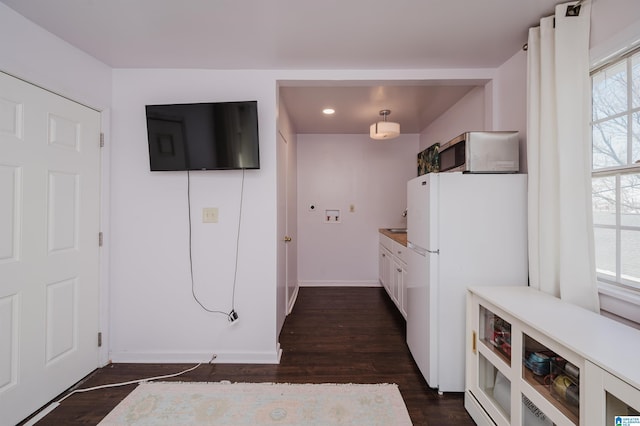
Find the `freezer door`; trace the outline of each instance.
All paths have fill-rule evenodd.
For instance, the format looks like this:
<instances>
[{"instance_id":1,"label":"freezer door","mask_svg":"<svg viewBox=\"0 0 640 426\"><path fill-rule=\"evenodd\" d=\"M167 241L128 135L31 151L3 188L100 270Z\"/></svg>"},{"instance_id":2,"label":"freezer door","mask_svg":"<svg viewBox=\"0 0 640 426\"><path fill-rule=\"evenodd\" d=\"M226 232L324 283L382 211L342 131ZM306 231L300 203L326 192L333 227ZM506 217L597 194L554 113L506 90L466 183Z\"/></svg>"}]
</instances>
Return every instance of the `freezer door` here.
<instances>
[{"instance_id":1,"label":"freezer door","mask_svg":"<svg viewBox=\"0 0 640 426\"><path fill-rule=\"evenodd\" d=\"M407 343L414 359L429 386L434 388L438 388L437 330L436 318L437 314L437 286L435 281L437 277L437 254L421 252L409 249L407 253Z\"/></svg>"},{"instance_id":2,"label":"freezer door","mask_svg":"<svg viewBox=\"0 0 640 426\"><path fill-rule=\"evenodd\" d=\"M439 175L431 173L412 179L407 184L407 237L408 241L416 246L431 250L437 250L437 223L438 219L437 214L437 206L439 179Z\"/></svg>"}]
</instances>

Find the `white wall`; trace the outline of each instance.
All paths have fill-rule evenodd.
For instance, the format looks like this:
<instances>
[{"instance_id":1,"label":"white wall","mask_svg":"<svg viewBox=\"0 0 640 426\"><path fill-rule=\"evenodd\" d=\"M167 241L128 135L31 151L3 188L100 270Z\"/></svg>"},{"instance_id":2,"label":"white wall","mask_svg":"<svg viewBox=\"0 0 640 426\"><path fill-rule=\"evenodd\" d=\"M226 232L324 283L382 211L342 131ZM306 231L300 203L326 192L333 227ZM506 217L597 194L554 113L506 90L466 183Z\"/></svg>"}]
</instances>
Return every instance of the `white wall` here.
<instances>
[{"instance_id":1,"label":"white wall","mask_svg":"<svg viewBox=\"0 0 640 426\"><path fill-rule=\"evenodd\" d=\"M477 87L472 90L453 106L422 131L420 135L420 151L436 143L443 144L462 133L468 131L478 131L487 130L485 127L485 91L484 87Z\"/></svg>"},{"instance_id":2,"label":"white wall","mask_svg":"<svg viewBox=\"0 0 640 426\"><path fill-rule=\"evenodd\" d=\"M519 145L520 171L526 174L527 168L526 143L527 137L527 106L526 101L527 95L526 91L527 81L527 56L525 50L520 50L496 70L496 76L491 86L493 102L491 130L504 131L510 131L514 130L519 132Z\"/></svg>"},{"instance_id":3,"label":"white wall","mask_svg":"<svg viewBox=\"0 0 640 426\"><path fill-rule=\"evenodd\" d=\"M216 350L222 359L270 361L277 357L276 268L275 146L276 80L345 80L496 79L489 86L490 94L477 88L419 136L405 135L415 147L407 158L407 176L396 176L401 181L415 175L415 153L433 143L445 141L470 128L522 126L523 79L526 75L522 51L496 70L306 70L262 71L116 70L114 85L110 68L31 23L0 2L0 69L103 111L107 145L104 151L104 194L114 194L110 214L102 217L107 246L103 251L103 300L108 299L109 280L114 290L111 308L112 330L104 330L113 350L114 360L206 360ZM190 297L190 284L187 279L186 202L184 176L148 173L143 105L148 102L212 100L246 97L259 100L262 170L247 172L246 200L236 303L241 322L229 329L224 318L202 312ZM194 243L196 264L197 283L204 282L201 295L206 302L228 311L231 249L235 241L231 223L237 210L239 179L237 172L202 172L194 174ZM366 190L385 211L379 219L353 220L369 210L359 193L343 195L335 203L343 212L344 223L333 228L366 233L362 252L375 249L378 227L402 225L398 214L404 207L404 190L399 183L391 188L360 183L355 177L366 171L355 168L351 178ZM592 4L592 47L606 45L622 31L637 28L640 4L637 0L610 0ZM358 267L345 266L346 271L362 270L371 274L331 275L325 263L316 268L318 276L353 282L377 281L376 268L357 258ZM214 226L198 223L199 209L206 206L220 207L220 223ZM300 188L300 223L313 217L307 214L307 191ZM368 168L372 179L384 176L386 162ZM109 120L112 93L114 109L112 127ZM115 262L109 266L108 255L110 247ZM103 197L104 207L109 210L109 197ZM355 213L346 212L354 199ZM377 255L367 255L375 266ZM488 112L485 106L492 102L496 105ZM367 226L367 231L358 231L359 226ZM340 236L328 239L334 244ZM107 230L111 219L113 232ZM324 231L334 225L322 225ZM336 186L341 191L352 189ZM111 150L114 158L109 166Z\"/></svg>"},{"instance_id":4,"label":"white wall","mask_svg":"<svg viewBox=\"0 0 640 426\"><path fill-rule=\"evenodd\" d=\"M276 161L277 85L279 80L320 80L331 74L336 79L411 79L421 76L429 79L430 71L308 71L121 70L113 70L113 137L111 177L112 191L112 261L111 356L114 362L179 362L208 361L213 353L218 355L217 362L277 362L279 354L278 331L283 321L281 285L278 281L279 247ZM144 105L154 103L229 100L257 99L259 104L261 171L247 171L242 234L235 307L240 317L239 323L229 328L225 316L205 313L192 298L189 278L186 200L186 177L179 173L149 172ZM230 310L240 176L237 172L197 172L192 175L192 193L196 287L206 306L226 312ZM200 223L202 207L219 207L221 221L216 225ZM486 78L487 70L454 72L448 74L465 78ZM415 135L409 169L414 176L418 140ZM377 254L373 253L368 268L377 279ZM369 238L377 238L377 227L395 225L377 221ZM395 190L404 198L404 183ZM364 241L368 248L375 249L375 241ZM395 216L405 207L403 201L400 210L393 209ZM298 165L298 170L305 171L305 165Z\"/></svg>"},{"instance_id":5,"label":"white wall","mask_svg":"<svg viewBox=\"0 0 640 426\"><path fill-rule=\"evenodd\" d=\"M591 11L591 28L590 47L593 48L601 47L618 38L620 35L634 33L637 35L640 27L640 3L636 0L609 0L605 1L593 1ZM617 46L620 48L625 46Z\"/></svg>"},{"instance_id":6,"label":"white wall","mask_svg":"<svg viewBox=\"0 0 640 426\"><path fill-rule=\"evenodd\" d=\"M406 181L417 175L418 135L402 135L397 139L386 141L373 141L366 135L316 135L299 134L298 142L298 275L301 285L378 285L377 251L379 234L377 229L387 227L406 227L406 222L401 215L406 206ZM340 223L325 223L324 216L325 209L338 209L341 213ZM313 203L315 211L308 210ZM348 210L354 205L354 213Z\"/></svg>"},{"instance_id":7,"label":"white wall","mask_svg":"<svg viewBox=\"0 0 640 426\"><path fill-rule=\"evenodd\" d=\"M0 3L0 70L99 110L109 109L111 94L111 69L106 65L69 44L24 18L2 3Z\"/></svg>"},{"instance_id":8,"label":"white wall","mask_svg":"<svg viewBox=\"0 0 640 426\"><path fill-rule=\"evenodd\" d=\"M138 361L151 362L208 361L215 352L219 362L278 362L276 326L276 174L275 151L276 119L275 81L266 73L245 71L167 70L115 70L113 98L112 199L112 268L111 355L114 362ZM258 100L261 170L246 170L235 302L235 308L241 320L230 327L225 315L207 313L197 305L191 294L187 205L187 172L150 172L144 104L237 100ZM236 240L242 171L201 171L191 173L191 189L193 256L196 293L207 308L228 313L232 307ZM219 224L203 224L201 219L203 207L218 207Z\"/></svg>"},{"instance_id":9,"label":"white wall","mask_svg":"<svg viewBox=\"0 0 640 426\"><path fill-rule=\"evenodd\" d=\"M466 131L483 130L514 130L519 131L520 139L520 168L522 172L526 172L526 52L520 51L494 71L494 80L484 86L475 88L420 133L420 148L423 149L435 143L444 143L456 136Z\"/></svg>"}]
</instances>

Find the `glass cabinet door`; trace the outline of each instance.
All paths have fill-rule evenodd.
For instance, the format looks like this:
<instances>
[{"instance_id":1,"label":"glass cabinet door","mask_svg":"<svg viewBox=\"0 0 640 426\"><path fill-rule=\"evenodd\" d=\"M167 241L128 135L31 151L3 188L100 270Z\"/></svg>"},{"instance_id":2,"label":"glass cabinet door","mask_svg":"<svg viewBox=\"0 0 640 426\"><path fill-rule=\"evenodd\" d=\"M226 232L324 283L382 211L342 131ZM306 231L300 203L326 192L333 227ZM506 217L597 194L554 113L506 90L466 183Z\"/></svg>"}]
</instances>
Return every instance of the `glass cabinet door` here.
<instances>
[{"instance_id":1,"label":"glass cabinet door","mask_svg":"<svg viewBox=\"0 0 640 426\"><path fill-rule=\"evenodd\" d=\"M633 407L627 402L620 399L606 390L605 395L606 413L604 418L613 420L611 424L624 426L626 424L630 425L633 424L637 425L640 424L640 407Z\"/></svg>"},{"instance_id":2,"label":"glass cabinet door","mask_svg":"<svg viewBox=\"0 0 640 426\"><path fill-rule=\"evenodd\" d=\"M511 324L495 313L479 304L478 317L478 323L477 386L479 397L486 402L483 407L491 407L491 417L500 424L511 424L511 382L508 377L511 364Z\"/></svg>"},{"instance_id":3,"label":"glass cabinet door","mask_svg":"<svg viewBox=\"0 0 640 426\"><path fill-rule=\"evenodd\" d=\"M528 398L524 395L522 395L522 420L521 424L524 426L556 426L547 415L541 410Z\"/></svg>"},{"instance_id":4,"label":"glass cabinet door","mask_svg":"<svg viewBox=\"0 0 640 426\"><path fill-rule=\"evenodd\" d=\"M510 366L511 364L511 324L484 307L480 305L480 327L479 325L480 341L483 343L502 359Z\"/></svg>"},{"instance_id":5,"label":"glass cabinet door","mask_svg":"<svg viewBox=\"0 0 640 426\"><path fill-rule=\"evenodd\" d=\"M588 396L587 405L587 425L598 425L603 424L617 426L635 426L640 425L640 390L597 366L587 361L586 370L591 384L587 389Z\"/></svg>"},{"instance_id":6,"label":"glass cabinet door","mask_svg":"<svg viewBox=\"0 0 640 426\"><path fill-rule=\"evenodd\" d=\"M523 335L523 342L522 379L547 400L574 424L578 425L580 421L580 368L567 360L560 354L556 353L526 334Z\"/></svg>"},{"instance_id":7,"label":"glass cabinet door","mask_svg":"<svg viewBox=\"0 0 640 426\"><path fill-rule=\"evenodd\" d=\"M499 371L496 367L481 354L479 356L478 387L484 394L500 411L503 416L508 420L510 419L511 387L511 383L506 376Z\"/></svg>"}]
</instances>

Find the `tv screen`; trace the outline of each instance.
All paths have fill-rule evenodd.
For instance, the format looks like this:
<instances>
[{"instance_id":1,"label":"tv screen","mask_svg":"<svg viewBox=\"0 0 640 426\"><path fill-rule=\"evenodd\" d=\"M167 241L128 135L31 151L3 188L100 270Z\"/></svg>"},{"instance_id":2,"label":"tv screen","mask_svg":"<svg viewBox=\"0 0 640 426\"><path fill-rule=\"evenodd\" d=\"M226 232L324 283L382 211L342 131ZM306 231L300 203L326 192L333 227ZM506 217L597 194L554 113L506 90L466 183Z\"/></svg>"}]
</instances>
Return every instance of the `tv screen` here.
<instances>
[{"instance_id":1,"label":"tv screen","mask_svg":"<svg viewBox=\"0 0 640 426\"><path fill-rule=\"evenodd\" d=\"M151 171L206 170L260 169L257 106L257 101L198 103L184 104L146 105L146 113L148 140Z\"/></svg>"}]
</instances>

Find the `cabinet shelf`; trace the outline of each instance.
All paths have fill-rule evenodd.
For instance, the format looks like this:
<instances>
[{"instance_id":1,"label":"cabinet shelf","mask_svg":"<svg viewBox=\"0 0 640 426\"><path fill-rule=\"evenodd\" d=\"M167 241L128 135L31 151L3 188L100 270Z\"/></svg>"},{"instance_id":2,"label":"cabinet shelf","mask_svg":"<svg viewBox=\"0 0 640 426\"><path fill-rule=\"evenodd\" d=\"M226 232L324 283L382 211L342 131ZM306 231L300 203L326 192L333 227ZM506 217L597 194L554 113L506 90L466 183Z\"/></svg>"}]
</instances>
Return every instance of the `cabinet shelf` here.
<instances>
[{"instance_id":1,"label":"cabinet shelf","mask_svg":"<svg viewBox=\"0 0 640 426\"><path fill-rule=\"evenodd\" d=\"M553 406L575 425L579 425L579 416L565 404L554 397L551 392L548 384L543 383L540 376L534 375L532 371L523 366L523 378L527 384L528 384L532 387L534 391L541 395Z\"/></svg>"},{"instance_id":2,"label":"cabinet shelf","mask_svg":"<svg viewBox=\"0 0 640 426\"><path fill-rule=\"evenodd\" d=\"M506 366L510 366L511 362L510 358L508 356L505 352L501 350L497 347L492 344L488 339L482 339L481 342L487 350L494 354L497 357L503 362L504 362Z\"/></svg>"}]
</instances>

